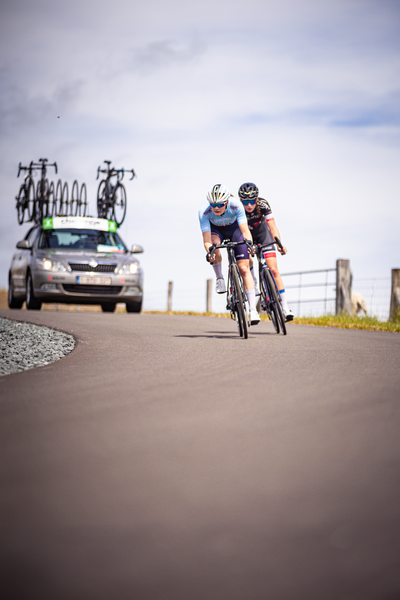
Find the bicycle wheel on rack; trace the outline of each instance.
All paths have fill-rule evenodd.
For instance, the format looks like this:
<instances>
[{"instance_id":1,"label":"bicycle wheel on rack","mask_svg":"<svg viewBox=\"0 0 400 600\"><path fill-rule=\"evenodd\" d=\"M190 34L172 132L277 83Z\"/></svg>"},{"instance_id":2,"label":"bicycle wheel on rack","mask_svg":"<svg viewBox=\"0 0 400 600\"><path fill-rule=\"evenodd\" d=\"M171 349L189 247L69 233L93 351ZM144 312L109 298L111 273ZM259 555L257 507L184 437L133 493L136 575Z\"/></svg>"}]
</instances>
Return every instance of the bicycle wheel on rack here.
<instances>
[{"instance_id":1,"label":"bicycle wheel on rack","mask_svg":"<svg viewBox=\"0 0 400 600\"><path fill-rule=\"evenodd\" d=\"M70 207L70 211L69 211L71 216L76 216L78 213L79 192L79 188L77 180L76 179L73 183L71 192Z\"/></svg>"},{"instance_id":2,"label":"bicycle wheel on rack","mask_svg":"<svg viewBox=\"0 0 400 600\"><path fill-rule=\"evenodd\" d=\"M51 182L49 187L47 196L48 200L48 205L47 203L48 208L48 212L47 217L52 217L55 211L55 197L54 186L54 182Z\"/></svg>"},{"instance_id":3,"label":"bicycle wheel on rack","mask_svg":"<svg viewBox=\"0 0 400 600\"><path fill-rule=\"evenodd\" d=\"M63 213L63 207L62 186L62 182L60 178L57 183L55 195L55 199L54 214L56 216L61 216Z\"/></svg>"},{"instance_id":4,"label":"bicycle wheel on rack","mask_svg":"<svg viewBox=\"0 0 400 600\"><path fill-rule=\"evenodd\" d=\"M16 197L17 202L16 206L17 210L18 223L21 225L24 221L26 207L25 188L24 184L21 184L19 192L17 198Z\"/></svg>"},{"instance_id":5,"label":"bicycle wheel on rack","mask_svg":"<svg viewBox=\"0 0 400 600\"><path fill-rule=\"evenodd\" d=\"M79 216L86 216L87 204L87 193L86 184L82 183L80 192L79 203Z\"/></svg>"},{"instance_id":6,"label":"bicycle wheel on rack","mask_svg":"<svg viewBox=\"0 0 400 600\"><path fill-rule=\"evenodd\" d=\"M32 179L29 179L28 188L28 197L26 198L27 202L28 220L32 221L34 217L35 203L35 188L34 183Z\"/></svg>"},{"instance_id":7,"label":"bicycle wheel on rack","mask_svg":"<svg viewBox=\"0 0 400 600\"><path fill-rule=\"evenodd\" d=\"M69 216L69 196L68 183L64 182L62 190L62 200L63 216Z\"/></svg>"},{"instance_id":8,"label":"bicycle wheel on rack","mask_svg":"<svg viewBox=\"0 0 400 600\"><path fill-rule=\"evenodd\" d=\"M247 340L248 336L248 332L245 311L243 303L243 299L242 292L240 284L240 276L239 271L237 265L233 265L231 276L231 280L234 306L238 323L239 330L240 336Z\"/></svg>"},{"instance_id":9,"label":"bicycle wheel on rack","mask_svg":"<svg viewBox=\"0 0 400 600\"><path fill-rule=\"evenodd\" d=\"M118 227L123 223L126 213L126 191L124 185L120 183L118 183L114 191L113 196L113 208L112 219L116 221Z\"/></svg>"},{"instance_id":10,"label":"bicycle wheel on rack","mask_svg":"<svg viewBox=\"0 0 400 600\"><path fill-rule=\"evenodd\" d=\"M97 212L99 218L106 218L107 214L107 190L106 181L102 180L99 185L97 193Z\"/></svg>"}]
</instances>

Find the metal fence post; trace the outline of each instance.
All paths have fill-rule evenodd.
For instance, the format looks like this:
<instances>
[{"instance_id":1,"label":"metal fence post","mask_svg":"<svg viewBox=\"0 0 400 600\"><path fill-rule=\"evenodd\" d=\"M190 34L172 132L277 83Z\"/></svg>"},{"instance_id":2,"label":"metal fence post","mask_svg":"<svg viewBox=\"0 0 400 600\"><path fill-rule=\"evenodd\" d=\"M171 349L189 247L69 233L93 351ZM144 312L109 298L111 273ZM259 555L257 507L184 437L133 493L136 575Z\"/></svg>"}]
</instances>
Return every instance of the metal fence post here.
<instances>
[{"instance_id":1,"label":"metal fence post","mask_svg":"<svg viewBox=\"0 0 400 600\"><path fill-rule=\"evenodd\" d=\"M336 314L345 313L351 314L352 311L351 306L351 280L350 261L346 259L338 259L336 262Z\"/></svg>"},{"instance_id":2,"label":"metal fence post","mask_svg":"<svg viewBox=\"0 0 400 600\"><path fill-rule=\"evenodd\" d=\"M173 282L169 281L171 282L168 282L168 294L167 307L167 311L171 311L172 309L172 298L173 286Z\"/></svg>"},{"instance_id":3,"label":"metal fence post","mask_svg":"<svg viewBox=\"0 0 400 600\"><path fill-rule=\"evenodd\" d=\"M208 279L206 283L207 283L206 290L206 312L212 312L212 279Z\"/></svg>"},{"instance_id":4,"label":"metal fence post","mask_svg":"<svg viewBox=\"0 0 400 600\"><path fill-rule=\"evenodd\" d=\"M389 318L390 322L394 320L396 316L396 312L400 309L400 269L392 269L391 290L390 311Z\"/></svg>"}]
</instances>

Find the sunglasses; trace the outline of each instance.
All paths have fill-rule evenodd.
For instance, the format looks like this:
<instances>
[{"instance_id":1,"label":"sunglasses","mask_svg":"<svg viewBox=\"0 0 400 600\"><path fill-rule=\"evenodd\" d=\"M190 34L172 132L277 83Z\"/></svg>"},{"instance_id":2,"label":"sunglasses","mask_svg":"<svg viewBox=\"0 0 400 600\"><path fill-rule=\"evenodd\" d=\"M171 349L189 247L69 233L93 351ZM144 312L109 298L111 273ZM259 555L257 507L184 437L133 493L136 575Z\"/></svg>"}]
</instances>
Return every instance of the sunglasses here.
<instances>
[{"instance_id":1,"label":"sunglasses","mask_svg":"<svg viewBox=\"0 0 400 600\"><path fill-rule=\"evenodd\" d=\"M223 208L221 207L225 206L225 202L221 202L223 203L210 203L210 206L213 208Z\"/></svg>"},{"instance_id":2,"label":"sunglasses","mask_svg":"<svg viewBox=\"0 0 400 600\"><path fill-rule=\"evenodd\" d=\"M251 205L256 204L256 200L242 200L242 204L245 205Z\"/></svg>"}]
</instances>

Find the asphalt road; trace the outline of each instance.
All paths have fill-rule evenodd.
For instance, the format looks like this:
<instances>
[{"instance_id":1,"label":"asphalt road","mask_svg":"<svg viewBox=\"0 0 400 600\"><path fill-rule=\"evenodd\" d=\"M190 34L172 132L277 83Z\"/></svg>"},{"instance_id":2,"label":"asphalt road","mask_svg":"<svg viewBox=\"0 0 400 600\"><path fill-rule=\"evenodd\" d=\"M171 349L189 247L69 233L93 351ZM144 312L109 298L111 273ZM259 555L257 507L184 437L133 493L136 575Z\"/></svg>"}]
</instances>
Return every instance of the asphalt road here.
<instances>
[{"instance_id":1,"label":"asphalt road","mask_svg":"<svg viewBox=\"0 0 400 600\"><path fill-rule=\"evenodd\" d=\"M288 337L275 335L267 322L252 328L248 341L239 339L234 322L223 319L184 316L18 311L0 310L0 315L57 328L74 335L78 343L71 354L51 365L0 378L1 500L1 563L7 599L70 600L396 600L400 599L400 334L307 327L290 324Z\"/></svg>"}]
</instances>

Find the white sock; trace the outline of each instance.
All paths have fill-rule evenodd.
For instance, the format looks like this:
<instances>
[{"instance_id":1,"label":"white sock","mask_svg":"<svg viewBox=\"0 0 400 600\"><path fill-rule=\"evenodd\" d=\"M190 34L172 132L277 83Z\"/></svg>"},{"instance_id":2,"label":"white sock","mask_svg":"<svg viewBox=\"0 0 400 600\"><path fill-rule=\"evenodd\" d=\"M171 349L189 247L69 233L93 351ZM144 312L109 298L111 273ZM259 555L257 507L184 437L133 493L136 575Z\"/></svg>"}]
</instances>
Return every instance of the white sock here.
<instances>
[{"instance_id":1,"label":"white sock","mask_svg":"<svg viewBox=\"0 0 400 600\"><path fill-rule=\"evenodd\" d=\"M216 275L216 279L223 278L222 269L222 262L220 262L212 265Z\"/></svg>"},{"instance_id":2,"label":"white sock","mask_svg":"<svg viewBox=\"0 0 400 600\"><path fill-rule=\"evenodd\" d=\"M257 286L257 282L255 272L253 267L251 267L250 270L251 273L255 284L255 286Z\"/></svg>"},{"instance_id":3,"label":"white sock","mask_svg":"<svg viewBox=\"0 0 400 600\"><path fill-rule=\"evenodd\" d=\"M286 312L289 310L287 302L285 289L281 290L279 290L279 293L282 301L282 305L285 312Z\"/></svg>"},{"instance_id":4,"label":"white sock","mask_svg":"<svg viewBox=\"0 0 400 600\"><path fill-rule=\"evenodd\" d=\"M255 291L255 289L246 289L245 291L249 304L250 311L255 310L256 310Z\"/></svg>"}]
</instances>

